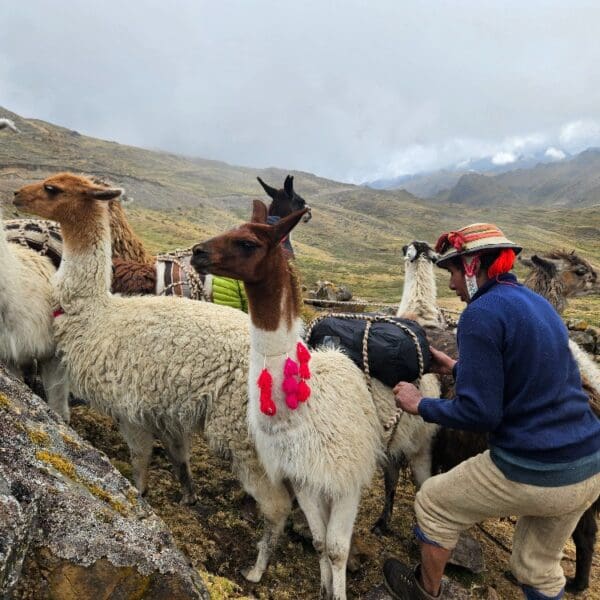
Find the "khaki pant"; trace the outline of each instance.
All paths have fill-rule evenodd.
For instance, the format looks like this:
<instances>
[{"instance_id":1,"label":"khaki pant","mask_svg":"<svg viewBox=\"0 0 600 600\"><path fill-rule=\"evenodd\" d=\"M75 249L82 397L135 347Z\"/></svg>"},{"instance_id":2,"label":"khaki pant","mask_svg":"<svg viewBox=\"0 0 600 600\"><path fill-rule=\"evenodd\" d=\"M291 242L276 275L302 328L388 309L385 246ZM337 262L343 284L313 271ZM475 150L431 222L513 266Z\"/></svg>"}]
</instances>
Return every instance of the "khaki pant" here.
<instances>
[{"instance_id":1,"label":"khaki pant","mask_svg":"<svg viewBox=\"0 0 600 600\"><path fill-rule=\"evenodd\" d=\"M495 465L487 451L464 462L449 472L428 479L416 496L415 507L418 526L428 539L447 549L455 548L460 532L485 519L497 517L519 516L514 535L510 567L518 581L534 588L547 596L556 596L566 584L560 562L565 544L583 513L600 494L600 474L579 483L562 487L542 487L513 482L507 479Z\"/></svg>"}]
</instances>

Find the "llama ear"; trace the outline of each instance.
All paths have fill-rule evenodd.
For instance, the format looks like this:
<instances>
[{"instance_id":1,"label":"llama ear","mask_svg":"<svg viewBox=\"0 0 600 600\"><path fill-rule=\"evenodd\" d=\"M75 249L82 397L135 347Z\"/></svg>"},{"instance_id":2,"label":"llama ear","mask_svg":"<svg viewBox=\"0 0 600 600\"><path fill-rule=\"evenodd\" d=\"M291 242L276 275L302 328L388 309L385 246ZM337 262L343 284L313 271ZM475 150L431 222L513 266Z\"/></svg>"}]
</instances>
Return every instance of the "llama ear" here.
<instances>
[{"instance_id":1,"label":"llama ear","mask_svg":"<svg viewBox=\"0 0 600 600\"><path fill-rule=\"evenodd\" d=\"M285 180L284 185L284 190L288 196L288 197L292 197L294 192L293 189L293 176L288 175Z\"/></svg>"},{"instance_id":2,"label":"llama ear","mask_svg":"<svg viewBox=\"0 0 600 600\"><path fill-rule=\"evenodd\" d=\"M261 178L257 176L257 179L260 184L263 188L266 193L274 200L277 194L277 190L274 188L265 183Z\"/></svg>"},{"instance_id":3,"label":"llama ear","mask_svg":"<svg viewBox=\"0 0 600 600\"><path fill-rule=\"evenodd\" d=\"M87 195L91 198L98 200L112 200L117 198L121 196L124 192L124 190L120 188L103 188L101 189L96 188L88 190Z\"/></svg>"},{"instance_id":4,"label":"llama ear","mask_svg":"<svg viewBox=\"0 0 600 600\"><path fill-rule=\"evenodd\" d=\"M532 255L531 259L532 263L543 270L550 275L553 276L557 273L558 269L557 265L554 261L540 257L537 255Z\"/></svg>"},{"instance_id":5,"label":"llama ear","mask_svg":"<svg viewBox=\"0 0 600 600\"><path fill-rule=\"evenodd\" d=\"M536 267L531 259L520 254L517 257L517 261L528 268L532 269Z\"/></svg>"},{"instance_id":6,"label":"llama ear","mask_svg":"<svg viewBox=\"0 0 600 600\"><path fill-rule=\"evenodd\" d=\"M266 224L267 220L268 210L265 204L262 201L254 199L253 202L253 210L251 220L252 223Z\"/></svg>"},{"instance_id":7,"label":"llama ear","mask_svg":"<svg viewBox=\"0 0 600 600\"><path fill-rule=\"evenodd\" d=\"M273 240L278 244L282 241L299 222L309 209L305 207L305 208L294 212L276 222L272 227Z\"/></svg>"}]
</instances>

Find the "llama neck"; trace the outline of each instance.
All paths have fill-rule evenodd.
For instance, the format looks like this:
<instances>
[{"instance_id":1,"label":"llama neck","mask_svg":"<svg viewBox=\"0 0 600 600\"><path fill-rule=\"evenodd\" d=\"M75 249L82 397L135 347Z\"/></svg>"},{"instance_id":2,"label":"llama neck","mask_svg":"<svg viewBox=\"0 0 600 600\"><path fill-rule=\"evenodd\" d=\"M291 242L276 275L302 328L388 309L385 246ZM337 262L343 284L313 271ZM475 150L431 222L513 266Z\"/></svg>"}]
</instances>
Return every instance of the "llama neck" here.
<instances>
[{"instance_id":1,"label":"llama neck","mask_svg":"<svg viewBox=\"0 0 600 600\"><path fill-rule=\"evenodd\" d=\"M404 287L401 301L396 315L413 314L424 324L440 324L440 312L437 306L437 290L433 268L433 264L429 261L420 258L414 261L406 263Z\"/></svg>"},{"instance_id":2,"label":"llama neck","mask_svg":"<svg viewBox=\"0 0 600 600\"><path fill-rule=\"evenodd\" d=\"M63 251L62 260L56 277L57 289L57 300L66 313L76 311L79 307L79 301L87 302L92 298L108 298L112 273L111 245L108 214L105 206L94 206L95 214L91 211L84 215L73 215L73 218L61 220L60 224L63 236ZM86 223L83 229L80 223Z\"/></svg>"},{"instance_id":3,"label":"llama neck","mask_svg":"<svg viewBox=\"0 0 600 600\"><path fill-rule=\"evenodd\" d=\"M263 356L275 356L293 352L302 330L302 321L300 317L301 300L298 282L294 267L283 257L283 253L280 249L274 262L268 270L269 276L267 280L251 284L245 283L251 321L251 350Z\"/></svg>"},{"instance_id":4,"label":"llama neck","mask_svg":"<svg viewBox=\"0 0 600 600\"><path fill-rule=\"evenodd\" d=\"M147 252L142 241L133 230L127 220L124 210L119 201L110 201L109 206L110 229L111 233L112 247L114 256L126 260L148 264L154 264L154 256Z\"/></svg>"},{"instance_id":5,"label":"llama neck","mask_svg":"<svg viewBox=\"0 0 600 600\"><path fill-rule=\"evenodd\" d=\"M565 287L561 280L557 277L552 277L544 273L540 270L533 270L527 277L524 282L527 287L545 298L555 309L560 314L562 314L567 304Z\"/></svg>"}]
</instances>

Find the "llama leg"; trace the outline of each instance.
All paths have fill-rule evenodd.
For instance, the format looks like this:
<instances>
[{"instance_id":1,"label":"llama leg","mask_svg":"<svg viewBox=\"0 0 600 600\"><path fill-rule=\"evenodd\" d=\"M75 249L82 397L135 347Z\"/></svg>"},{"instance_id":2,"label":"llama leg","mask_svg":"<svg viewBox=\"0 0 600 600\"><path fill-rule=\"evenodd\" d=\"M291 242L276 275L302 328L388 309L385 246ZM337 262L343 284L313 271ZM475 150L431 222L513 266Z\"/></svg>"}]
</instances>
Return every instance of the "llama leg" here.
<instances>
[{"instance_id":1,"label":"llama leg","mask_svg":"<svg viewBox=\"0 0 600 600\"><path fill-rule=\"evenodd\" d=\"M197 500L190 465L190 451L189 436L181 432L172 433L161 432L158 436L164 445L170 460L172 464L183 491L183 495L181 500L181 504L186 505L194 504Z\"/></svg>"},{"instance_id":2,"label":"llama leg","mask_svg":"<svg viewBox=\"0 0 600 600\"><path fill-rule=\"evenodd\" d=\"M332 575L333 600L346 600L346 567L353 529L360 499L360 490L356 489L343 498L337 499L332 502L330 518L327 527L326 547L328 557L331 563Z\"/></svg>"},{"instance_id":3,"label":"llama leg","mask_svg":"<svg viewBox=\"0 0 600 600\"><path fill-rule=\"evenodd\" d=\"M589 585L589 577L591 569L595 543L598 529L596 521L594 506L591 506L580 518L572 535L576 548L576 570L575 577L567 580L566 591L576 593L585 590Z\"/></svg>"},{"instance_id":4,"label":"llama leg","mask_svg":"<svg viewBox=\"0 0 600 600\"><path fill-rule=\"evenodd\" d=\"M372 531L378 535L389 533L389 525L393 509L396 489L400 471L405 461L403 457L395 456L388 456L382 467L384 476L385 492L385 501L383 510L380 516L372 528Z\"/></svg>"},{"instance_id":5,"label":"llama leg","mask_svg":"<svg viewBox=\"0 0 600 600\"><path fill-rule=\"evenodd\" d=\"M148 467L151 458L153 443L153 435L142 427L129 423L123 419L119 419L119 429L129 447L133 471L134 482L141 496L144 495L147 489Z\"/></svg>"},{"instance_id":6,"label":"llama leg","mask_svg":"<svg viewBox=\"0 0 600 600\"><path fill-rule=\"evenodd\" d=\"M269 480L262 469L253 469L246 472L240 479L245 490L254 497L264 518L264 533L257 545L258 555L255 564L250 568L243 571L244 578L252 582L259 582L267 566L273 551L276 547L288 516L290 512L292 503L289 492L283 482L273 483Z\"/></svg>"},{"instance_id":7,"label":"llama leg","mask_svg":"<svg viewBox=\"0 0 600 600\"><path fill-rule=\"evenodd\" d=\"M49 360L42 362L40 366L40 374L49 406L63 418L68 423L70 419L69 400L69 388L65 366L61 362L58 358L54 357Z\"/></svg>"},{"instance_id":8,"label":"llama leg","mask_svg":"<svg viewBox=\"0 0 600 600\"><path fill-rule=\"evenodd\" d=\"M426 480L432 476L432 463L431 444L428 443L423 445L421 449L410 460L410 464L417 489L419 489Z\"/></svg>"},{"instance_id":9,"label":"llama leg","mask_svg":"<svg viewBox=\"0 0 600 600\"><path fill-rule=\"evenodd\" d=\"M327 554L326 544L327 528L327 523L329 519L329 510L322 498L305 490L297 489L295 491L298 502L307 520L312 535L313 545L319 557L321 581L320 598L332 598L332 575L330 559Z\"/></svg>"}]
</instances>

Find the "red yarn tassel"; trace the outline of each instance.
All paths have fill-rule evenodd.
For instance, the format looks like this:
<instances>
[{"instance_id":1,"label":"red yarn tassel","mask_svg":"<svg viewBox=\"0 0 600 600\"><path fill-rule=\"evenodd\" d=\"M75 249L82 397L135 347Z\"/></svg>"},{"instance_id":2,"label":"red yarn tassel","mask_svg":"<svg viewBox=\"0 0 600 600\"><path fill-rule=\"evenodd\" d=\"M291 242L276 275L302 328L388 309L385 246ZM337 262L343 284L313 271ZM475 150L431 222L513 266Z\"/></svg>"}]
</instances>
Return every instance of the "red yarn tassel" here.
<instances>
[{"instance_id":1,"label":"red yarn tassel","mask_svg":"<svg viewBox=\"0 0 600 600\"><path fill-rule=\"evenodd\" d=\"M265 367L261 372L257 381L257 384L260 390L260 411L266 415L271 416L276 415L276 406L272 398L272 390L273 380L271 375Z\"/></svg>"},{"instance_id":2,"label":"red yarn tassel","mask_svg":"<svg viewBox=\"0 0 600 600\"><path fill-rule=\"evenodd\" d=\"M297 394L295 393L291 393L293 394L287 394L286 397L286 404L290 410L295 410L297 409L299 404L298 399L299 401Z\"/></svg>"},{"instance_id":3,"label":"red yarn tassel","mask_svg":"<svg viewBox=\"0 0 600 600\"><path fill-rule=\"evenodd\" d=\"M501 251L496 259L488 269L488 278L493 279L500 275L509 272L513 267L516 256L514 249L506 248Z\"/></svg>"},{"instance_id":4,"label":"red yarn tassel","mask_svg":"<svg viewBox=\"0 0 600 600\"><path fill-rule=\"evenodd\" d=\"M298 384L297 397L300 402L304 402L310 397L311 391L310 387L306 383L305 381L301 380Z\"/></svg>"},{"instance_id":5,"label":"red yarn tassel","mask_svg":"<svg viewBox=\"0 0 600 600\"><path fill-rule=\"evenodd\" d=\"M292 377L298 374L298 364L290 358L287 358L284 365L284 378Z\"/></svg>"},{"instance_id":6,"label":"red yarn tassel","mask_svg":"<svg viewBox=\"0 0 600 600\"><path fill-rule=\"evenodd\" d=\"M308 379L311 377L310 370L308 364L311 358L310 352L308 350L301 342L297 342L297 357L300 364L299 370L299 374L302 379Z\"/></svg>"}]
</instances>

